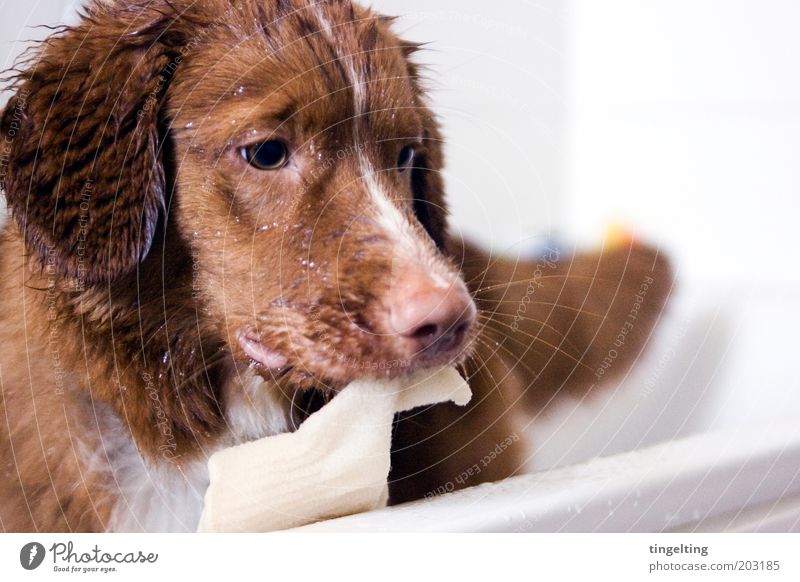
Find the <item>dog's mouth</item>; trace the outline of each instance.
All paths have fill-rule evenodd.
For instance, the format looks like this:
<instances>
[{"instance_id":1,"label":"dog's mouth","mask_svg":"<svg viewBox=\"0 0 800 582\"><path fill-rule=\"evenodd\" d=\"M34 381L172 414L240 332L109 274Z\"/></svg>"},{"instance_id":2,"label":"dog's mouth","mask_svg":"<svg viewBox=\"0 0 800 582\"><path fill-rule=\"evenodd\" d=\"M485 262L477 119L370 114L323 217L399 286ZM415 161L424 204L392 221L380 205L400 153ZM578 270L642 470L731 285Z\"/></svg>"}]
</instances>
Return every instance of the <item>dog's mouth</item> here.
<instances>
[{"instance_id":1,"label":"dog's mouth","mask_svg":"<svg viewBox=\"0 0 800 582\"><path fill-rule=\"evenodd\" d=\"M294 368L285 356L264 344L259 334L250 328L239 333L237 338L241 348L254 365L277 380L292 377ZM295 428L299 427L310 416L321 408L332 399L337 390L332 386L336 383L325 381L314 382L312 386L306 381L302 387L296 386L292 391L290 410L292 421Z\"/></svg>"},{"instance_id":2,"label":"dog's mouth","mask_svg":"<svg viewBox=\"0 0 800 582\"><path fill-rule=\"evenodd\" d=\"M295 368L286 356L263 341L260 334L251 328L247 328L237 334L237 340L243 352L250 360L253 365L276 376L283 376ZM438 365L445 363L441 356L449 354L432 355L422 352L409 359L396 359L381 361L358 362L354 360L349 367L353 370L345 376L353 375L352 380L361 375L398 376L423 368ZM454 364L458 363L466 357L472 344L472 340L465 343L464 348L449 355L447 359ZM306 370L306 375L311 375L310 370ZM363 374L354 373L360 370ZM307 369L301 365L301 369Z\"/></svg>"},{"instance_id":3,"label":"dog's mouth","mask_svg":"<svg viewBox=\"0 0 800 582\"><path fill-rule=\"evenodd\" d=\"M291 401L291 416L295 427L299 427L308 417L321 408L352 381L363 378L376 377L401 377L421 369L445 364L458 365L468 356L472 342L467 342L463 350L444 361L438 356L417 355L413 360L366 361L362 363L358 361L343 363L333 360L325 361L319 353L307 353L308 361L299 356L302 350L294 350L292 355L297 361L292 361L285 355L263 341L261 334L252 327L245 327L236 336L241 349L258 375L265 379L277 382L282 386L281 390ZM317 359L313 366L308 364Z\"/></svg>"},{"instance_id":4,"label":"dog's mouth","mask_svg":"<svg viewBox=\"0 0 800 582\"><path fill-rule=\"evenodd\" d=\"M328 398L355 380L370 378L400 378L421 369L449 364L458 365L467 358L474 340L474 329L464 322L452 335L440 334L440 338L426 342L416 336L409 337L396 335L389 338L387 334L362 337L337 335L335 325L324 332L321 340L290 332L273 330L265 337L264 332L251 325L244 326L236 335L241 351L258 374L266 380L277 381L289 391L317 390ZM299 317L292 322L301 333L305 328L306 322Z\"/></svg>"},{"instance_id":5,"label":"dog's mouth","mask_svg":"<svg viewBox=\"0 0 800 582\"><path fill-rule=\"evenodd\" d=\"M270 346L254 328L246 327L236 335L241 350L249 361L250 367L266 380L271 380L279 382L292 392L317 391L325 397L329 398L353 379L351 378L341 378L333 374L326 374L324 367L313 372L298 354L300 350L298 345L294 350L290 350L293 360L281 352Z\"/></svg>"},{"instance_id":6,"label":"dog's mouth","mask_svg":"<svg viewBox=\"0 0 800 582\"><path fill-rule=\"evenodd\" d=\"M288 365L288 359L283 355L265 345L262 341L258 333L251 329L245 329L239 333L237 338L241 348L248 357L256 364L272 372L282 372Z\"/></svg>"}]
</instances>

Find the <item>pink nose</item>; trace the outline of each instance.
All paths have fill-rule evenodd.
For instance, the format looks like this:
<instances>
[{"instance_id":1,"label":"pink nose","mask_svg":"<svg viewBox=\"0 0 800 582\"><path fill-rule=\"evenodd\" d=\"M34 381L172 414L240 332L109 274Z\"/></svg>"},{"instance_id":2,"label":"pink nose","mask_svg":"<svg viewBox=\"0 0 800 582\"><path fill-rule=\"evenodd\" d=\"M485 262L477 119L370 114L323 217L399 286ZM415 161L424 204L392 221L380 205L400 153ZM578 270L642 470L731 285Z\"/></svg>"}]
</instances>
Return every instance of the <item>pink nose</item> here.
<instances>
[{"instance_id":1,"label":"pink nose","mask_svg":"<svg viewBox=\"0 0 800 582\"><path fill-rule=\"evenodd\" d=\"M476 316L476 308L463 282L458 280L449 285L438 284L428 275L420 271L405 272L389 294L389 328L392 333L404 338L411 352L411 357L424 353L428 356L454 353L461 349Z\"/></svg>"}]
</instances>

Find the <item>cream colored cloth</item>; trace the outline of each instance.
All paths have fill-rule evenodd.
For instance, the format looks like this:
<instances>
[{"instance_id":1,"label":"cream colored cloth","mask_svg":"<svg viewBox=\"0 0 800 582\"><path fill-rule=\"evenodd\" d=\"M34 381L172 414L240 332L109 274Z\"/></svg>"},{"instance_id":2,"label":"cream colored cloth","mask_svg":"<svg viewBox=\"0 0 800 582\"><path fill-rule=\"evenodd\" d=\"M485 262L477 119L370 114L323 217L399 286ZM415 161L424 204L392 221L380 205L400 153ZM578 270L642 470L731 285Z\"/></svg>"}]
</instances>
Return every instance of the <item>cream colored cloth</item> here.
<instances>
[{"instance_id":1,"label":"cream colored cloth","mask_svg":"<svg viewBox=\"0 0 800 582\"><path fill-rule=\"evenodd\" d=\"M277 435L227 449L212 455L209 461L210 482L198 530L202 532L262 532L292 528L325 519L376 509L386 504L392 428L395 413L448 400L463 406L469 402L471 393L467 384L453 367L420 371L399 381L377 380L353 382L324 407L309 417L296 432Z\"/></svg>"}]
</instances>

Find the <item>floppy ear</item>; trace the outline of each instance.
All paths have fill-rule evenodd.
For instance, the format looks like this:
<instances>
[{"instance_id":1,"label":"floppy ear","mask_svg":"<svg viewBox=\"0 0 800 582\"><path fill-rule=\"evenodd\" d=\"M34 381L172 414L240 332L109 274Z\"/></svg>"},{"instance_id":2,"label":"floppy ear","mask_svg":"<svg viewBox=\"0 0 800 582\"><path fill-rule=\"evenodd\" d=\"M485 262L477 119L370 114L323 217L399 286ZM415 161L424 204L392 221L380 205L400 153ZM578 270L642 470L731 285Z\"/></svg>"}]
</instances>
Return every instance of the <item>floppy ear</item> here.
<instances>
[{"instance_id":1,"label":"floppy ear","mask_svg":"<svg viewBox=\"0 0 800 582\"><path fill-rule=\"evenodd\" d=\"M424 149L416 159L412 170L411 181L414 198L414 206L415 214L441 251L446 249L447 226L447 218L448 212L445 196L444 181L441 173L443 168L443 151L442 140L438 125L432 113L426 108L424 118Z\"/></svg>"},{"instance_id":2,"label":"floppy ear","mask_svg":"<svg viewBox=\"0 0 800 582\"><path fill-rule=\"evenodd\" d=\"M447 225L447 217L448 213L443 178L441 173L444 165L443 142L438 122L434 114L428 106L425 91L422 85L420 67L410 60L411 55L418 49L418 45L400 41L407 60L407 65L415 97L416 106L421 114L423 125L423 149L415 159L411 177L411 181L414 198L414 210L418 219L441 251L446 251Z\"/></svg>"},{"instance_id":3,"label":"floppy ear","mask_svg":"<svg viewBox=\"0 0 800 582\"><path fill-rule=\"evenodd\" d=\"M117 3L93 3L78 26L65 28L43 42L37 53L27 60L28 69L16 74L15 93L7 105L1 123L6 140L1 178L7 201L30 249L65 276L87 283L107 282L132 270L148 253L165 196L165 174L162 161L164 136L160 115L169 79L179 60L170 26L173 18L151 7L161 2L133 2Z\"/></svg>"}]
</instances>

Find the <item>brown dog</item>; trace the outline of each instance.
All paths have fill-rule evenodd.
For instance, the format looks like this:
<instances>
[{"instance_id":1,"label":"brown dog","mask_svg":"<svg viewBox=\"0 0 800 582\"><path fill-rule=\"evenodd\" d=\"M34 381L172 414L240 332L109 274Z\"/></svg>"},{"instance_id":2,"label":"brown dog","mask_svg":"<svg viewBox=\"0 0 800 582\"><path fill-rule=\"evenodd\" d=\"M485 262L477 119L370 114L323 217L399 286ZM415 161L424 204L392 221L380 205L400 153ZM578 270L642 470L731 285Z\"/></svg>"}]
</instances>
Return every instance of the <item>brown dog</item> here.
<instances>
[{"instance_id":1,"label":"brown dog","mask_svg":"<svg viewBox=\"0 0 800 582\"><path fill-rule=\"evenodd\" d=\"M635 245L596 255L550 257L542 264L493 258L448 238L441 176L443 144L411 56L417 48L393 35L389 20L343 0L119 0L93 3L79 25L58 31L19 67L3 117L2 185L14 219L2 236L1 365L0 524L5 531L194 530L201 509L207 456L223 446L291 430L348 382L364 376L395 375L446 362L462 363L476 396L466 411L438 405L397 419L391 482L392 502L422 497L476 462L512 433L511 417L520 404L537 411L559 392L587 390L601 377L623 372L641 351L671 287L669 270L657 252ZM474 481L504 478L518 470L523 453L517 442ZM634 302L641 305L630 329L624 328ZM604 365L623 328L625 340Z\"/></svg>"}]
</instances>

